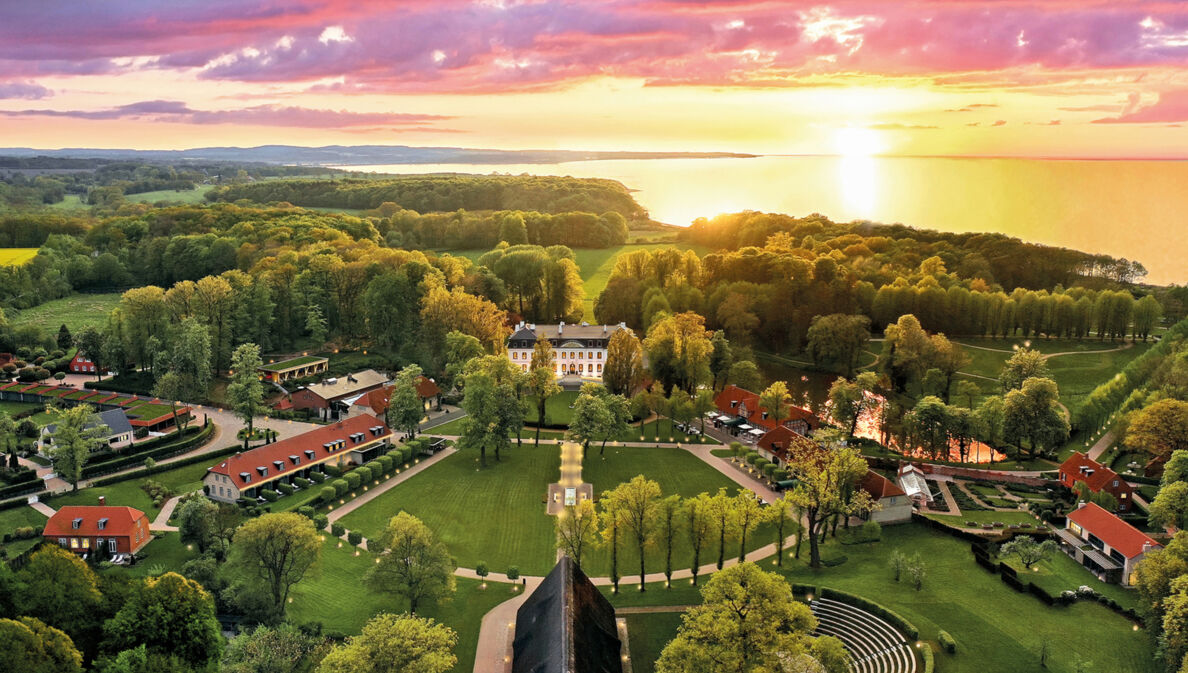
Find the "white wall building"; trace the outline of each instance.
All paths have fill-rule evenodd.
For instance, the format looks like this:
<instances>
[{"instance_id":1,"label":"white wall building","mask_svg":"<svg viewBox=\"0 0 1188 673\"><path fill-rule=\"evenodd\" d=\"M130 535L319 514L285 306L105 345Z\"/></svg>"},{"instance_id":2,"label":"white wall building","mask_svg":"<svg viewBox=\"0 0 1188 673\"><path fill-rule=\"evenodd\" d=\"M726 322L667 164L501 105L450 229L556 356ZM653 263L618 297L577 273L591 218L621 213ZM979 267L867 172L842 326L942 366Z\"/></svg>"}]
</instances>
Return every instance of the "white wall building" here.
<instances>
[{"instance_id":1,"label":"white wall building","mask_svg":"<svg viewBox=\"0 0 1188 673\"><path fill-rule=\"evenodd\" d=\"M557 378L601 382L607 355L607 346L612 335L620 330L629 329L623 324L614 325L566 324L529 324L521 322L508 339L507 357L524 371L530 370L534 347L539 339L548 338L555 352L554 368Z\"/></svg>"}]
</instances>

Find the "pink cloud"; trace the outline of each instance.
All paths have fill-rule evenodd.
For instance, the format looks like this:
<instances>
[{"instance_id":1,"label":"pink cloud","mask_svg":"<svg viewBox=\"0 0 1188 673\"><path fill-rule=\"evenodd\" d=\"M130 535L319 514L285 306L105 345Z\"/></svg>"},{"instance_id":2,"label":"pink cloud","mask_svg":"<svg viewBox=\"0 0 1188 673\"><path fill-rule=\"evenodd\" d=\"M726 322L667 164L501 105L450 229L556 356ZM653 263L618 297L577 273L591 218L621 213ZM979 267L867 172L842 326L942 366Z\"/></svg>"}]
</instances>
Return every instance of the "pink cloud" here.
<instances>
[{"instance_id":1,"label":"pink cloud","mask_svg":"<svg viewBox=\"0 0 1188 673\"><path fill-rule=\"evenodd\" d=\"M13 81L9 82L0 83L0 99L27 99L31 100L44 98L54 95L51 90L34 82Z\"/></svg>"},{"instance_id":2,"label":"pink cloud","mask_svg":"<svg viewBox=\"0 0 1188 673\"><path fill-rule=\"evenodd\" d=\"M1118 116L1097 119L1092 123L1171 123L1188 121L1188 90L1178 90L1161 93L1157 102L1142 108L1135 98Z\"/></svg>"},{"instance_id":3,"label":"pink cloud","mask_svg":"<svg viewBox=\"0 0 1188 673\"><path fill-rule=\"evenodd\" d=\"M225 110L194 110L181 101L154 100L97 110L60 110L44 109L8 110L0 111L0 116L21 117L55 117L98 120L135 119L155 122L201 124L233 124L279 126L302 128L403 127L419 130L429 130L433 122L451 118L437 115L392 113L370 113L314 109L292 106L265 105Z\"/></svg>"},{"instance_id":4,"label":"pink cloud","mask_svg":"<svg viewBox=\"0 0 1188 673\"><path fill-rule=\"evenodd\" d=\"M156 0L122 0L104 3L13 3L0 26L0 78L28 78L46 75L133 71L143 68L197 70L202 78L254 82L308 82L341 77L344 91L465 92L549 87L592 76L607 75L644 78L651 85L691 84L794 87L813 77L864 74L931 77L943 85L966 86L982 81L1030 83L1072 69L1180 66L1188 59L1188 5L1155 1L1113 3L1064 0L1031 4L982 0L886 2L854 0L831 3L742 0L611 0L606 2L417 0L396 3L377 0L220 0L162 3ZM328 27L341 28L345 40L321 39Z\"/></svg>"}]
</instances>

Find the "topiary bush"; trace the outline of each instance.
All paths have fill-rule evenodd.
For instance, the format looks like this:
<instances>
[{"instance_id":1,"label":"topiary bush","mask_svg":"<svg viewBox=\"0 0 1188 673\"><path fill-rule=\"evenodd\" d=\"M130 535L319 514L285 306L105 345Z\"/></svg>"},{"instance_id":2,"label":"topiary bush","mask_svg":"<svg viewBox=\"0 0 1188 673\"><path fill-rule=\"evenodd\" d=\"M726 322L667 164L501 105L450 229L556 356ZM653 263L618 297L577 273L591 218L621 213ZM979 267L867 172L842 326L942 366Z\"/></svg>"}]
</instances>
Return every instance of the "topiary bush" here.
<instances>
[{"instance_id":1,"label":"topiary bush","mask_svg":"<svg viewBox=\"0 0 1188 673\"><path fill-rule=\"evenodd\" d=\"M275 491L270 489L262 489L260 494L263 498L269 502L275 502L279 498L279 494Z\"/></svg>"},{"instance_id":2,"label":"topiary bush","mask_svg":"<svg viewBox=\"0 0 1188 673\"><path fill-rule=\"evenodd\" d=\"M350 490L354 491L359 487L362 481L362 476L359 472L359 470L353 470L345 475L344 478L348 485Z\"/></svg>"},{"instance_id":3,"label":"topiary bush","mask_svg":"<svg viewBox=\"0 0 1188 673\"><path fill-rule=\"evenodd\" d=\"M302 488L307 488L311 484L310 480L300 477L296 477L293 481L296 486Z\"/></svg>"},{"instance_id":4,"label":"topiary bush","mask_svg":"<svg viewBox=\"0 0 1188 673\"><path fill-rule=\"evenodd\" d=\"M351 476L355 476L359 481L355 485L365 484L371 481L373 477L371 469L365 466L360 466L347 475L348 481Z\"/></svg>"},{"instance_id":5,"label":"topiary bush","mask_svg":"<svg viewBox=\"0 0 1188 673\"><path fill-rule=\"evenodd\" d=\"M517 580L520 576L520 572L518 566L510 566L506 572L506 575L509 580Z\"/></svg>"},{"instance_id":6,"label":"topiary bush","mask_svg":"<svg viewBox=\"0 0 1188 673\"><path fill-rule=\"evenodd\" d=\"M346 531L345 527L342 523L334 522L331 526L331 530L332 534L336 537L341 537Z\"/></svg>"},{"instance_id":7,"label":"topiary bush","mask_svg":"<svg viewBox=\"0 0 1188 673\"><path fill-rule=\"evenodd\" d=\"M337 497L336 489L332 486L323 486L320 495L320 500L325 503L329 503Z\"/></svg>"},{"instance_id":8,"label":"topiary bush","mask_svg":"<svg viewBox=\"0 0 1188 673\"><path fill-rule=\"evenodd\" d=\"M331 484L335 491L336 496L341 497L348 491L350 487L348 481L345 479L335 479Z\"/></svg>"},{"instance_id":9,"label":"topiary bush","mask_svg":"<svg viewBox=\"0 0 1188 673\"><path fill-rule=\"evenodd\" d=\"M389 455L380 455L377 460L381 466L383 473L390 473L394 467L395 463L395 459Z\"/></svg>"},{"instance_id":10,"label":"topiary bush","mask_svg":"<svg viewBox=\"0 0 1188 673\"><path fill-rule=\"evenodd\" d=\"M297 513L308 518L312 519L314 515L314 507L307 505L296 508Z\"/></svg>"},{"instance_id":11,"label":"topiary bush","mask_svg":"<svg viewBox=\"0 0 1188 673\"><path fill-rule=\"evenodd\" d=\"M327 515L323 514L317 514L312 517L316 529L320 531L325 529L329 524Z\"/></svg>"},{"instance_id":12,"label":"topiary bush","mask_svg":"<svg viewBox=\"0 0 1188 673\"><path fill-rule=\"evenodd\" d=\"M320 483L324 482L328 478L326 474L321 472L315 471L310 473L310 480L315 483Z\"/></svg>"},{"instance_id":13,"label":"topiary bush","mask_svg":"<svg viewBox=\"0 0 1188 673\"><path fill-rule=\"evenodd\" d=\"M282 482L277 485L277 490L286 495L291 495L295 492L295 488L292 485Z\"/></svg>"},{"instance_id":14,"label":"topiary bush","mask_svg":"<svg viewBox=\"0 0 1188 673\"><path fill-rule=\"evenodd\" d=\"M329 464L323 464L323 471L331 477L337 478L342 476L343 472L341 468L335 465Z\"/></svg>"},{"instance_id":15,"label":"topiary bush","mask_svg":"<svg viewBox=\"0 0 1188 673\"><path fill-rule=\"evenodd\" d=\"M348 535L348 542L352 545L357 546L363 541L363 536L361 532L356 530L351 530Z\"/></svg>"}]
</instances>

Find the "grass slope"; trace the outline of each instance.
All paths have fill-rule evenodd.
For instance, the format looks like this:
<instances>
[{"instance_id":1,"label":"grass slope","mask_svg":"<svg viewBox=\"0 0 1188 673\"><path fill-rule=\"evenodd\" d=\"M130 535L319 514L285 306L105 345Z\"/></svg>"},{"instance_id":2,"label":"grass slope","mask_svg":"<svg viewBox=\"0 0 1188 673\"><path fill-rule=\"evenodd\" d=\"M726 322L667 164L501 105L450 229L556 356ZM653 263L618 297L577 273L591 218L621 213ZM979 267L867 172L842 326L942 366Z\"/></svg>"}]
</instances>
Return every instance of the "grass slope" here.
<instances>
[{"instance_id":1,"label":"grass slope","mask_svg":"<svg viewBox=\"0 0 1188 673\"><path fill-rule=\"evenodd\" d=\"M13 326L34 325L40 328L43 332L56 334L61 325L65 324L74 335L86 327L102 327L106 322L108 314L119 303L121 293L105 293L103 294L78 294L50 301L31 308L14 312L8 317Z\"/></svg>"},{"instance_id":2,"label":"grass slope","mask_svg":"<svg viewBox=\"0 0 1188 673\"><path fill-rule=\"evenodd\" d=\"M678 612L631 614L625 616L626 621L632 669L633 673L653 673L655 669L654 665L666 644L675 636L682 619L682 613Z\"/></svg>"}]
</instances>

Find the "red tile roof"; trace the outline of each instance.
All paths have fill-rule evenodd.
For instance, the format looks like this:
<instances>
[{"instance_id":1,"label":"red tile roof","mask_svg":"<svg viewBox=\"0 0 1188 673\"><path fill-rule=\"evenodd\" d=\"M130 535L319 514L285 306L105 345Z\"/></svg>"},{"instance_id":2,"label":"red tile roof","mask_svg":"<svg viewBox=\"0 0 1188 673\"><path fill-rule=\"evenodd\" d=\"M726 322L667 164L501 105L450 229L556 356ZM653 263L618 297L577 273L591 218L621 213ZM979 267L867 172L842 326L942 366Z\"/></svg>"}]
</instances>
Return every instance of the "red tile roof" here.
<instances>
[{"instance_id":1,"label":"red tile roof","mask_svg":"<svg viewBox=\"0 0 1188 673\"><path fill-rule=\"evenodd\" d=\"M132 536L137 520L144 519L147 533L147 516L139 510L124 506L64 506L49 519L44 527L43 536L50 537L91 536ZM108 519L106 526L101 531L98 527L99 519ZM82 519L80 527L76 529L72 526L73 519Z\"/></svg>"},{"instance_id":2,"label":"red tile roof","mask_svg":"<svg viewBox=\"0 0 1188 673\"><path fill-rule=\"evenodd\" d=\"M362 414L283 440L234 455L209 468L208 472L231 476L237 485L252 484L270 480L296 470L305 469L311 461L303 451L311 450L316 452L313 460L319 460L333 454L341 454L379 439L391 436L391 432L382 420L368 414ZM328 451L324 445L339 440L345 441L343 448ZM363 432L364 438L359 442L354 442L349 435ZM265 467L268 471L267 477L258 474L257 467ZM241 480L240 473L249 473L250 480ZM288 456L298 456L298 464L293 464ZM274 464L277 460L283 462L283 467L278 470ZM371 427L380 427L378 435L371 432Z\"/></svg>"},{"instance_id":3,"label":"red tile roof","mask_svg":"<svg viewBox=\"0 0 1188 673\"><path fill-rule=\"evenodd\" d=\"M377 416L385 414L388 407L393 385L389 385L369 391L355 401L354 405L368 409ZM441 392L434 380L421 375L418 381L416 388L419 396L422 400L434 397Z\"/></svg>"},{"instance_id":4,"label":"red tile roof","mask_svg":"<svg viewBox=\"0 0 1188 673\"><path fill-rule=\"evenodd\" d=\"M860 488L870 494L876 501L887 497L902 496L906 494L896 483L886 478L880 474L872 470L868 470L861 483Z\"/></svg>"},{"instance_id":5,"label":"red tile roof","mask_svg":"<svg viewBox=\"0 0 1188 673\"><path fill-rule=\"evenodd\" d=\"M1074 481L1084 481L1092 492L1096 493L1115 479L1119 478L1116 472L1089 458L1083 453L1075 452L1059 467L1060 472L1069 474ZM1084 474L1081 469L1083 467L1090 469L1094 472L1089 475Z\"/></svg>"},{"instance_id":6,"label":"red tile roof","mask_svg":"<svg viewBox=\"0 0 1188 673\"><path fill-rule=\"evenodd\" d=\"M1143 553L1145 544L1150 544L1153 548L1161 546L1151 538L1113 514L1094 503L1088 503L1067 514L1067 519L1076 524L1128 558L1133 558Z\"/></svg>"},{"instance_id":7,"label":"red tile roof","mask_svg":"<svg viewBox=\"0 0 1188 673\"><path fill-rule=\"evenodd\" d=\"M423 399L427 399L439 395L441 392L434 380L421 375L418 381L417 386L418 395Z\"/></svg>"},{"instance_id":8,"label":"red tile roof","mask_svg":"<svg viewBox=\"0 0 1188 673\"><path fill-rule=\"evenodd\" d=\"M745 407L747 413L745 419L750 425L770 430L777 426L773 417L764 418L765 412L760 403L760 396L755 393L731 384L724 387L715 398L715 405L720 412L732 415L743 416L739 409ZM789 416L783 422L802 420L807 424L810 430L820 427L820 421L811 411L789 404Z\"/></svg>"}]
</instances>

